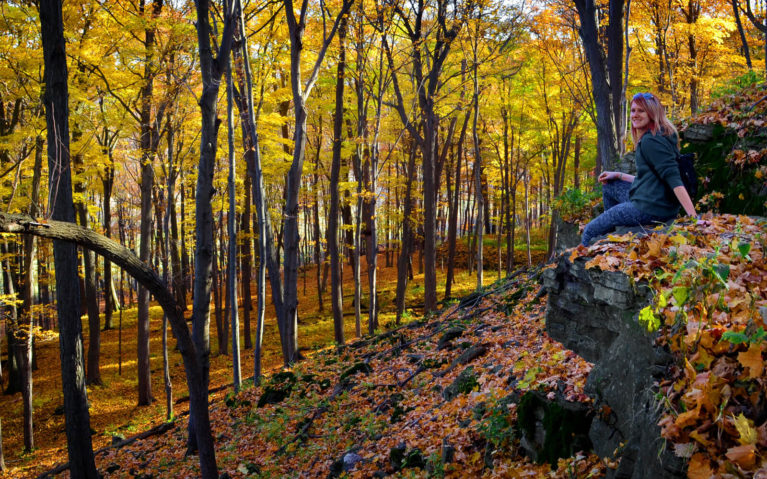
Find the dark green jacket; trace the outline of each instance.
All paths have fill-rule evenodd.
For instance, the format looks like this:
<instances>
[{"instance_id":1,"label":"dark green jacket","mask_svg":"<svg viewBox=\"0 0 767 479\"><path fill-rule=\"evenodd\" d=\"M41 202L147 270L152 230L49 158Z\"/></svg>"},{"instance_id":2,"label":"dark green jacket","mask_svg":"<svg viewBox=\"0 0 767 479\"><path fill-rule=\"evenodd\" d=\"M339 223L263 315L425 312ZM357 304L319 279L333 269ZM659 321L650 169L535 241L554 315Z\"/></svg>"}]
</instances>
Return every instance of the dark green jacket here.
<instances>
[{"instance_id":1,"label":"dark green jacket","mask_svg":"<svg viewBox=\"0 0 767 479\"><path fill-rule=\"evenodd\" d=\"M653 173L648 165L649 161L671 189L683 185L676 160L678 153L676 133L668 136L658 133L657 136L648 131L641 138L636 148L635 159L637 174L630 188L629 197L632 204L642 212L662 218L670 218L678 214L680 205L675 195L667 189L663 182Z\"/></svg>"}]
</instances>

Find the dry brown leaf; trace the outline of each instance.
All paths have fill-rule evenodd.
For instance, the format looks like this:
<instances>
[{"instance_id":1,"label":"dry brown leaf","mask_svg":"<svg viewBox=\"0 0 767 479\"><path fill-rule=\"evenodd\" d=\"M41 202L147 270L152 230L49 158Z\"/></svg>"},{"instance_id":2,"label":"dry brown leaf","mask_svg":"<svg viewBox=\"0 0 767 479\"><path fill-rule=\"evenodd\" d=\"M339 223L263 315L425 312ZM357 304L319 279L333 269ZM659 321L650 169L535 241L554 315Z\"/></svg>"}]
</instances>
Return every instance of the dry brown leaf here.
<instances>
[{"instance_id":1,"label":"dry brown leaf","mask_svg":"<svg viewBox=\"0 0 767 479\"><path fill-rule=\"evenodd\" d=\"M755 447L753 444L748 444L729 448L725 454L728 459L742 468L748 470L753 468L756 460Z\"/></svg>"}]
</instances>

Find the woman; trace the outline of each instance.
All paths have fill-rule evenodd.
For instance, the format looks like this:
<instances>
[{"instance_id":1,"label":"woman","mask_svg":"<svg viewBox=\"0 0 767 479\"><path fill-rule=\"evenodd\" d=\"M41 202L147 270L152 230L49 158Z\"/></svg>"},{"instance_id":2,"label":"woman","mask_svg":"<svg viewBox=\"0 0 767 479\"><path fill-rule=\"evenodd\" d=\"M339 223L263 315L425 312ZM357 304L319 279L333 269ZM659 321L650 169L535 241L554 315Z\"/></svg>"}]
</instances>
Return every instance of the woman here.
<instances>
[{"instance_id":1,"label":"woman","mask_svg":"<svg viewBox=\"0 0 767 479\"><path fill-rule=\"evenodd\" d=\"M603 185L603 199L605 212L586 225L582 235L582 244L588 246L596 237L601 236L613 230L618 226L636 226L668 221L676 217L680 204L688 215L695 216L696 212L691 199L682 182L676 159L678 155L678 135L675 128L665 115L665 110L657 97L650 93L638 93L632 98L630 119L632 136L636 148L635 157L637 176L620 172L608 171L601 173L598 179ZM672 189L674 197L667 193L668 189Z\"/></svg>"}]
</instances>

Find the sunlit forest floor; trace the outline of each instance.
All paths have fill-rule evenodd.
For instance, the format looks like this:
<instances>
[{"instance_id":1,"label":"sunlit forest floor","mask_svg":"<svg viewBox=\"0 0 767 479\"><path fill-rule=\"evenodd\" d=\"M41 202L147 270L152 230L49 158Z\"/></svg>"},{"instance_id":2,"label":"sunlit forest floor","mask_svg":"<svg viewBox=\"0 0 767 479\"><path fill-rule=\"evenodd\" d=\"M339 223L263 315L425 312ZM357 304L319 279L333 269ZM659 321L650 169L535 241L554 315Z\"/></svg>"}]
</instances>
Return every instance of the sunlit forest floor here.
<instances>
[{"instance_id":1,"label":"sunlit forest floor","mask_svg":"<svg viewBox=\"0 0 767 479\"><path fill-rule=\"evenodd\" d=\"M95 450L110 445L114 435L129 437L164 422L166 414L161 341L162 312L158 305L151 308L151 345L152 391L156 400L151 406L137 407L136 342L136 307L124 310L122 320L122 373L119 372L119 329L103 331L101 335L101 373L104 385L88 387L93 445ZM35 451L23 455L21 394L0 397L0 417L2 421L3 449L8 471L0 477L28 477L37 475L66 460L66 436L64 431L63 400L60 374L58 339L37 343L37 370L33 371ZM324 294L325 312L318 312L316 268L308 268L299 279L299 344L304 355L311 357L315 351L332 343L333 327L328 292ZM219 354L215 323L215 313L211 313L211 365L210 388L220 390L212 395L212 401L220 400L230 389L225 386L232 382L231 357ZM384 255L379 255L378 281L380 309L380 323L383 329L394 324L394 300L396 285L396 267L386 267ZM267 304L264 338L263 362L265 371L274 371L282 365L278 332L272 308ZM171 350L170 359L175 416L188 411L187 394L182 362L179 354ZM355 338L355 319L352 306L353 294L352 270L347 264L344 269L345 336L348 341ZM415 275L408 285L406 304L416 306L406 316L406 322L418 319L423 301L423 274L418 274L418 267L414 263ZM459 268L453 290L453 297L460 297L474 290L477 276ZM253 353L252 349L241 351L243 378L251 377L253 372ZM446 272L444 261L438 261L438 291L441 300ZM492 269L485 272L485 285L498 279L497 271ZM534 262L541 261L544 253L540 246L532 252ZM367 302L365 265L363 261L363 307ZM517 250L516 264L525 264L527 259L523 250ZM84 318L83 325L86 352L88 336L87 322ZM366 331L366 315L362 315L362 332ZM170 347L176 344L169 332ZM115 313L114 322L117 326L119 315Z\"/></svg>"}]
</instances>

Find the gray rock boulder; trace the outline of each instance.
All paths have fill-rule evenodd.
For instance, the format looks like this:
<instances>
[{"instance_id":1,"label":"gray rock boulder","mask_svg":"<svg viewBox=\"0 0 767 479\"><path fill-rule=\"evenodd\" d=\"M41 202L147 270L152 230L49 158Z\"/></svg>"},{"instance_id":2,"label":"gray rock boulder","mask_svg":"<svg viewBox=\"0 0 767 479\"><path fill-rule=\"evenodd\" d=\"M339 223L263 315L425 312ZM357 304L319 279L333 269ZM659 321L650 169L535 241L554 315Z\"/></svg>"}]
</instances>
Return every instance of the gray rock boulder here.
<instances>
[{"instance_id":1,"label":"gray rock boulder","mask_svg":"<svg viewBox=\"0 0 767 479\"><path fill-rule=\"evenodd\" d=\"M685 461L675 456L661 437L657 424L661 410L655 398L654 383L662 378L674 359L665 349L655 345L654 336L647 333L638 322L638 312L652 300L652 292L646 284L636 283L624 273L585 268L587 258L576 258L573 263L564 255L559 257L556 268L544 271L543 282L549 297L546 321L546 328L549 335L589 361L595 364L587 380L586 391L594 400L596 414L588 434L596 453L603 457L616 457L620 460L618 469L610 472L610 477L639 479L685 477Z\"/></svg>"}]
</instances>

